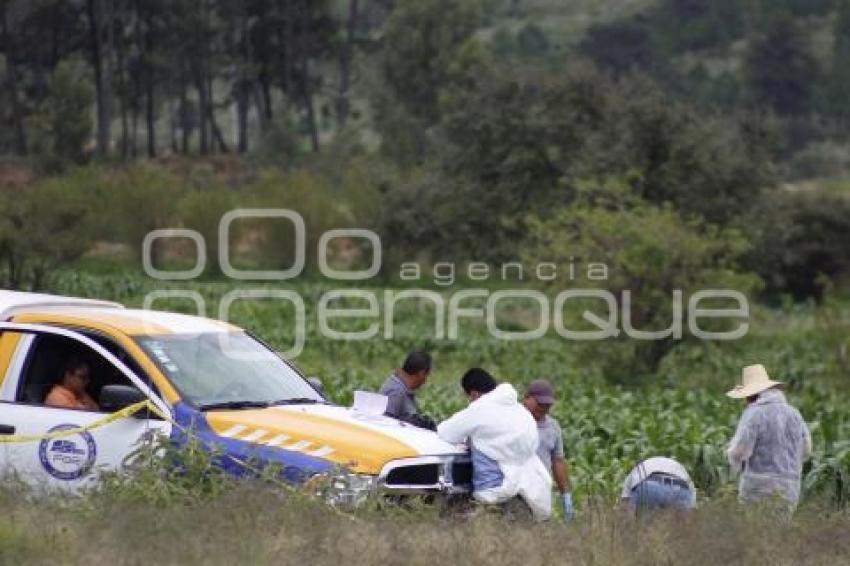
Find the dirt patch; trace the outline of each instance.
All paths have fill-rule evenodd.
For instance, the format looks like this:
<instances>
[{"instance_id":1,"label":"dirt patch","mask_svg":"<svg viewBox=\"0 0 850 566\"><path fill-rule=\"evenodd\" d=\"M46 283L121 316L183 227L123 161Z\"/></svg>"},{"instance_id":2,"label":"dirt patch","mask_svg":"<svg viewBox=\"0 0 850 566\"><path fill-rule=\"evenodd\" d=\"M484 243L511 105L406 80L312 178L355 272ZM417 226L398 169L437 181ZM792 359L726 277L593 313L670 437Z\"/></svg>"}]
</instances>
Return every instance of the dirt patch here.
<instances>
[{"instance_id":1,"label":"dirt patch","mask_svg":"<svg viewBox=\"0 0 850 566\"><path fill-rule=\"evenodd\" d=\"M28 165L20 161L0 159L0 190L5 191L18 190L31 184L35 181L36 175L32 168Z\"/></svg>"}]
</instances>

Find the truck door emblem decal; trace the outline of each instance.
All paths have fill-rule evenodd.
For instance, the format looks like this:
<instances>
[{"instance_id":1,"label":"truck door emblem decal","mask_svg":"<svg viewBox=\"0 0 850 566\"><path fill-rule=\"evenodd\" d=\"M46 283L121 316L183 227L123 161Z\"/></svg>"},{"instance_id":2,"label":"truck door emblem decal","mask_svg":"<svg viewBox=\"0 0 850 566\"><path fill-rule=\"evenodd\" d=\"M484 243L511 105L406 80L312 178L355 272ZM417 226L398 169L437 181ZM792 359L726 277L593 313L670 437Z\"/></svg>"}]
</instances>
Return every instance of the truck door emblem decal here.
<instances>
[{"instance_id":1,"label":"truck door emblem decal","mask_svg":"<svg viewBox=\"0 0 850 566\"><path fill-rule=\"evenodd\" d=\"M87 430L67 436L42 440L39 445L39 456L41 464L50 475L60 480L70 481L78 479L90 471L96 459L96 444L91 434ZM48 434L58 431L78 428L78 425L70 424L61 424L49 429Z\"/></svg>"}]
</instances>

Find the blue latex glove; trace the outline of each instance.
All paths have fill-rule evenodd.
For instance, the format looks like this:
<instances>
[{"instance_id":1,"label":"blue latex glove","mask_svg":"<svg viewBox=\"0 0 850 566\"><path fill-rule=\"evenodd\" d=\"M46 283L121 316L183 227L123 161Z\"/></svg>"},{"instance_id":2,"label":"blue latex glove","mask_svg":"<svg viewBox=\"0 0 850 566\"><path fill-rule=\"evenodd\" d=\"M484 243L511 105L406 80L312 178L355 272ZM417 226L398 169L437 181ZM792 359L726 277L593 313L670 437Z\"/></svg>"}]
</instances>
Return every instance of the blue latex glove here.
<instances>
[{"instance_id":1,"label":"blue latex glove","mask_svg":"<svg viewBox=\"0 0 850 566\"><path fill-rule=\"evenodd\" d=\"M565 522L569 522L574 519L575 514L572 499L571 492L566 492L562 494L563 504L563 516Z\"/></svg>"}]
</instances>

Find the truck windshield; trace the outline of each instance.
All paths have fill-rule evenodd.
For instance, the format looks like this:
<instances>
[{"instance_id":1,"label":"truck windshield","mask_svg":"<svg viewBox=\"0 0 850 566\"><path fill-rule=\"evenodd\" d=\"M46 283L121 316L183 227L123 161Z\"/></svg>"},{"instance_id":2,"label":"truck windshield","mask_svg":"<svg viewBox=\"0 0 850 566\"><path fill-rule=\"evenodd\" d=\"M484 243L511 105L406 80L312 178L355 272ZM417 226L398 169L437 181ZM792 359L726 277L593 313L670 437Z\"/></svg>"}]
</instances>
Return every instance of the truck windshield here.
<instances>
[{"instance_id":1,"label":"truck windshield","mask_svg":"<svg viewBox=\"0 0 850 566\"><path fill-rule=\"evenodd\" d=\"M174 384L186 400L202 409L223 408L234 409L292 403L321 403L325 400L294 370L275 353L245 333L216 333L160 335L138 337L137 342Z\"/></svg>"}]
</instances>

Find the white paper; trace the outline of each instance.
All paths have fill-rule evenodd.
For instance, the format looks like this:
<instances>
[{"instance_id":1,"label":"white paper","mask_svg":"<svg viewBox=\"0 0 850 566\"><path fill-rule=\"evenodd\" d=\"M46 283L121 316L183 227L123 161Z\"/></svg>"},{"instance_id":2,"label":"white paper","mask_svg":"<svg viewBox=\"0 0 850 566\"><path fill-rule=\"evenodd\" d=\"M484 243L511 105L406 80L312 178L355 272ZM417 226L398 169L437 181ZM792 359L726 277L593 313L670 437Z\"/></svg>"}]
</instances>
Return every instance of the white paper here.
<instances>
[{"instance_id":1,"label":"white paper","mask_svg":"<svg viewBox=\"0 0 850 566\"><path fill-rule=\"evenodd\" d=\"M354 392L354 400L352 409L357 412L369 415L378 416L385 414L388 402L388 398L383 395L371 392L358 390Z\"/></svg>"}]
</instances>

